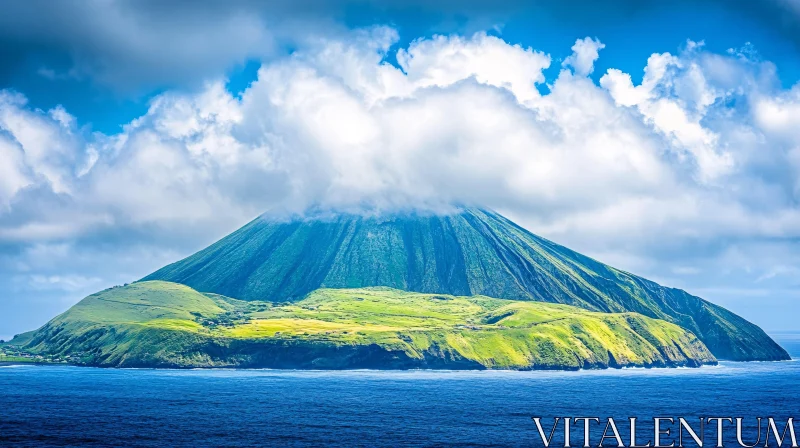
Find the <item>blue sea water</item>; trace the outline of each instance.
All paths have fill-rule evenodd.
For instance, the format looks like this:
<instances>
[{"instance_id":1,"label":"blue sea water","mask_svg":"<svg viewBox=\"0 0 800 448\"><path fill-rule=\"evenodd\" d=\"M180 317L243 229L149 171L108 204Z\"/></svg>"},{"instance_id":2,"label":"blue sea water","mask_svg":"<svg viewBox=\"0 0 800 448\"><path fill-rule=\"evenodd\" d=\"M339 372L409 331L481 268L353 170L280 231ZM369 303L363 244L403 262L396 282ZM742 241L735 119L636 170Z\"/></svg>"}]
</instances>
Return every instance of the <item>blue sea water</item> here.
<instances>
[{"instance_id":1,"label":"blue sea water","mask_svg":"<svg viewBox=\"0 0 800 448\"><path fill-rule=\"evenodd\" d=\"M729 363L697 369L634 369L569 372L517 372L351 371L201 370L187 371L102 369L54 366L0 366L0 446L249 446L543 446L531 416L542 416L549 425L553 416L614 417L621 425L622 438L627 441L627 417L639 417L643 442L653 439L651 417L745 417L746 441L756 441L755 417L774 417L785 422L788 417L800 418L800 360L774 363ZM800 356L800 335L779 335L777 339L795 356ZM580 446L583 430L573 427L572 442ZM710 425L705 435L711 447L717 435ZM726 446L736 446L733 431L726 431ZM603 427L592 429L592 446L596 444Z\"/></svg>"}]
</instances>

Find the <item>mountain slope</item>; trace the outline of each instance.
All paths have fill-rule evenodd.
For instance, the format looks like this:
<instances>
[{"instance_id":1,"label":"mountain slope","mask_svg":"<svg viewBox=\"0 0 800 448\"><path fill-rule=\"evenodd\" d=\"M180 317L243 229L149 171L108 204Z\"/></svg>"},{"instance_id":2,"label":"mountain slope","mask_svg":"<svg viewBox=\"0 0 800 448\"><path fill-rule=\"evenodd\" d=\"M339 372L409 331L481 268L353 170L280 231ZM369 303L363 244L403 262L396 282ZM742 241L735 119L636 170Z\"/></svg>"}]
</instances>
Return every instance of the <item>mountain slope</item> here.
<instances>
[{"instance_id":1,"label":"mountain slope","mask_svg":"<svg viewBox=\"0 0 800 448\"><path fill-rule=\"evenodd\" d=\"M694 366L717 363L714 357L694 335L675 325L633 313L600 313L563 305L503 300L480 296L464 297L412 293L386 288L317 290L298 303L276 305L264 302L247 302L210 294L202 294L183 285L149 280L91 295L37 331L12 342L33 353L59 357L80 364L121 367L263 367L286 368L428 368L567 369L636 366Z\"/></svg>"},{"instance_id":2,"label":"mountain slope","mask_svg":"<svg viewBox=\"0 0 800 448\"><path fill-rule=\"evenodd\" d=\"M429 216L413 214L378 217L343 216L275 222L259 218L205 249L185 259L167 266L148 276L143 280L163 280L184 284L201 291L220 294L245 300L298 301L317 288L348 288L384 286L410 291L460 295L483 295L508 299L561 303L603 312L634 312L675 323L695 333L718 358L737 360L789 360L788 354L759 328L727 310L677 289L663 287L646 279L615 269L531 233L496 213L474 209L466 209L450 216Z\"/></svg>"}]
</instances>

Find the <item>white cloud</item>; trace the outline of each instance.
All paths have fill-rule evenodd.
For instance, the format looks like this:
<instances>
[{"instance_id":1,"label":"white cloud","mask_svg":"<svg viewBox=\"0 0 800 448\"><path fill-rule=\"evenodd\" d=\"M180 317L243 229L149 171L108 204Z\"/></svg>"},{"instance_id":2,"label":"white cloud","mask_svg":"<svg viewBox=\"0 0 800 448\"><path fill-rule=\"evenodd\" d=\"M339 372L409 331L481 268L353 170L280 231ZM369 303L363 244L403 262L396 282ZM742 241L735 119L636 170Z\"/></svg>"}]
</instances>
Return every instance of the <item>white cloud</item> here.
<instances>
[{"instance_id":1,"label":"white cloud","mask_svg":"<svg viewBox=\"0 0 800 448\"><path fill-rule=\"evenodd\" d=\"M794 140L800 143L800 137L797 131L800 127L800 84L791 90L780 95L757 98L753 108L753 112L756 123L767 132L781 135L790 140Z\"/></svg>"},{"instance_id":2,"label":"white cloud","mask_svg":"<svg viewBox=\"0 0 800 448\"><path fill-rule=\"evenodd\" d=\"M521 103L540 97L535 85L545 81L542 71L550 66L551 58L543 53L516 45L509 45L500 38L479 33L470 38L435 36L431 39L414 41L407 49L400 49L397 54L397 61L406 74L407 81L413 84L413 90L432 86L445 87L473 77L480 83L503 88L513 93Z\"/></svg>"},{"instance_id":3,"label":"white cloud","mask_svg":"<svg viewBox=\"0 0 800 448\"><path fill-rule=\"evenodd\" d=\"M698 167L696 175L699 180L710 182L727 173L733 168L734 159L720 143L720 136L712 129L704 126L701 121L707 117L707 109L722 95L709 85L697 60L698 50L703 45L690 42L681 58L668 53L652 55L648 60L642 83L634 87L630 75L612 68L601 79L599 84L608 90L618 105L634 107L642 114L646 122L667 138L669 146L679 158L691 157Z\"/></svg>"},{"instance_id":4,"label":"white cloud","mask_svg":"<svg viewBox=\"0 0 800 448\"><path fill-rule=\"evenodd\" d=\"M598 40L587 37L583 39L578 39L571 49L573 50L573 54L563 61L563 67L572 67L576 75L583 76L587 76L594 71L594 63L599 57L599 50L606 47Z\"/></svg>"},{"instance_id":5,"label":"white cloud","mask_svg":"<svg viewBox=\"0 0 800 448\"><path fill-rule=\"evenodd\" d=\"M72 117L59 107L46 114L26 108L26 100L22 95L0 90L0 129L5 135L6 144L21 148L25 165L32 174L47 182L55 193L69 193L72 175L71 171L80 150L79 144L72 134ZM12 166L16 157L11 157ZM19 171L15 177L20 177Z\"/></svg>"},{"instance_id":6,"label":"white cloud","mask_svg":"<svg viewBox=\"0 0 800 448\"><path fill-rule=\"evenodd\" d=\"M0 134L0 160L3 160L0 164L0 204L3 208L8 206L8 201L22 188L26 186L31 182L26 173L26 167L24 163L24 153L17 143L6 136Z\"/></svg>"},{"instance_id":7,"label":"white cloud","mask_svg":"<svg viewBox=\"0 0 800 448\"><path fill-rule=\"evenodd\" d=\"M366 202L382 208L414 206L437 207L450 202L482 203L527 213L535 210L544 226L563 226L575 216L595 215L601 220L610 212L608 227L615 225L613 216L624 212L629 218L621 225L636 227L661 215L665 223L678 212L683 223L712 201L727 217L740 216L737 198L714 189L746 173L747 158L721 134L733 131L753 134L751 145L765 146L764 141L786 131L794 96L760 94L753 110L759 129L729 113L728 107L716 100L738 94L717 87L706 73L702 45L690 43L681 55L655 54L648 60L642 84L634 87L628 74L610 69L597 86L586 77L604 44L590 38L577 40L567 64L576 72L563 71L551 85L549 95L541 96L536 88L551 57L482 33L469 37L451 36L420 40L397 52L398 67L384 61L397 36L392 29L378 27L357 32L352 40L319 40L291 57L262 66L256 82L237 100L217 81L196 94L168 92L153 99L148 113L126 126L122 134L84 141L82 154L75 141L74 119L60 107L46 114L26 109L21 98L4 102L2 126L16 139L26 161L15 173L38 172L55 193L69 195L86 213L107 218L85 221L139 224L227 219L240 221L262 210L276 207L298 211L316 203L336 207L360 206ZM765 185L769 180L757 177L748 180ZM23 185L26 178L19 174L14 185ZM747 64L729 56L728 64Z\"/></svg>"},{"instance_id":8,"label":"white cloud","mask_svg":"<svg viewBox=\"0 0 800 448\"><path fill-rule=\"evenodd\" d=\"M740 54L718 55L691 41L681 52L651 55L642 82L634 86L630 74L612 69L603 75L598 86L588 76L604 44L591 38L578 40L558 77L549 83L550 92L542 96L537 88L552 60L548 55L483 34L422 39L396 52L397 65L390 64L396 31L380 27L356 32L349 40L316 39L289 57L263 64L256 81L238 99L225 90L223 81L210 83L199 93L168 92L153 99L149 111L114 136L81 135L67 111L59 108L46 112L29 109L21 96L4 93L0 102L0 150L4 158L0 197L7 205L0 215L0 240L11 245L91 239L98 232L129 232L124 248L139 243L173 247L190 235L208 242L265 210L298 212L315 205L344 209L446 208L452 202L485 205L507 213L540 233L638 272L677 282L711 278L709 271L752 281L772 282L800 260L770 244L800 237L800 215L795 205L800 195L800 143L794 131L800 103L800 86L788 91L775 90L775 67ZM36 263L28 263L25 275L57 276L37 272Z\"/></svg>"}]
</instances>

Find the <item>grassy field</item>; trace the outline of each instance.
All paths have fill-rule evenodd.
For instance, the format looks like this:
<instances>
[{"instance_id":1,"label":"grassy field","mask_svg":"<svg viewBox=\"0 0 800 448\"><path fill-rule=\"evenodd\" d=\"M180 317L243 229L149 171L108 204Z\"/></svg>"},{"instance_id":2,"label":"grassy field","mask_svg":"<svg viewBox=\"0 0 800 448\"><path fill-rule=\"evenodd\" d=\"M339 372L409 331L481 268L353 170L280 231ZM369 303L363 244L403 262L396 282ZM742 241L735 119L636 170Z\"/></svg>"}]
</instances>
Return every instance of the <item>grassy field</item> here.
<instances>
[{"instance_id":1,"label":"grassy field","mask_svg":"<svg viewBox=\"0 0 800 448\"><path fill-rule=\"evenodd\" d=\"M11 343L31 353L58 356L84 364L110 366L205 367L219 366L325 368L414 368L576 369L627 366L694 366L717 361L704 345L692 334L671 323L632 313L599 313L565 305L495 299L483 296L466 297L413 293L382 287L355 289L321 289L290 305L255 301L245 302L213 294L202 294L184 285L150 280L93 294L31 335L26 334Z\"/></svg>"}]
</instances>

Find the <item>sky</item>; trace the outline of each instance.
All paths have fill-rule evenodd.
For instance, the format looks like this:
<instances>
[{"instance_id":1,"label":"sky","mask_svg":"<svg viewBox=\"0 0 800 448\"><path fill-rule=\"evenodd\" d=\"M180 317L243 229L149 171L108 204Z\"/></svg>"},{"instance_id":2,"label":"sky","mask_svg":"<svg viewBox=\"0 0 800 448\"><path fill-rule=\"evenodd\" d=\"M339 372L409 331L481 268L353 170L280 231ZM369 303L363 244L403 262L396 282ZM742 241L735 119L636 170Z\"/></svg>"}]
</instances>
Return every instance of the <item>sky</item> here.
<instances>
[{"instance_id":1,"label":"sky","mask_svg":"<svg viewBox=\"0 0 800 448\"><path fill-rule=\"evenodd\" d=\"M84 2L0 1L0 181L0 340L38 327L92 292L138 279L209 244L261 214L280 216L322 208L345 211L450 210L449 204L469 204L495 209L532 231L611 265L717 302L772 332L800 330L800 0L611 1L329 1L257 2L88 0Z\"/></svg>"}]
</instances>

